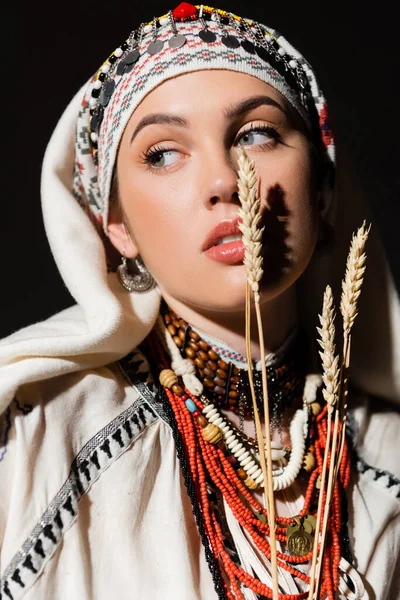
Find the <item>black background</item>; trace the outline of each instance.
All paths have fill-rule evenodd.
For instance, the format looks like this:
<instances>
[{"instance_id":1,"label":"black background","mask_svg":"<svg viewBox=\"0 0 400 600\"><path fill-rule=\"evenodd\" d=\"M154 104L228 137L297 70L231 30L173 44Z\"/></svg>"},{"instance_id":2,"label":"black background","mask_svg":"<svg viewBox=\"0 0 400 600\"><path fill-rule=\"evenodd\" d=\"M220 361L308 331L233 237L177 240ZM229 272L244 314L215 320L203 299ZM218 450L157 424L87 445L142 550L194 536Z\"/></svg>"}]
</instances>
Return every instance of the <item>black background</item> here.
<instances>
[{"instance_id":1,"label":"black background","mask_svg":"<svg viewBox=\"0 0 400 600\"><path fill-rule=\"evenodd\" d=\"M0 337L46 317L72 304L73 300L64 285L53 260L43 228L39 194L41 162L47 142L58 119L69 100L110 53L142 22L165 13L177 5L155 1L139 4L114 0L107 2L70 0L61 4L50 2L6 5L15 15L2 18L2 29L7 38L3 58L2 164L3 170L1 236L1 302ZM400 215L399 90L398 23L393 10L394 3L380 2L369 9L369 3L283 2L253 2L219 2L218 7L262 22L277 29L308 58L317 73L329 105L339 152L347 157L349 176L367 197L383 239L397 287L400 290L400 253L398 248Z\"/></svg>"}]
</instances>

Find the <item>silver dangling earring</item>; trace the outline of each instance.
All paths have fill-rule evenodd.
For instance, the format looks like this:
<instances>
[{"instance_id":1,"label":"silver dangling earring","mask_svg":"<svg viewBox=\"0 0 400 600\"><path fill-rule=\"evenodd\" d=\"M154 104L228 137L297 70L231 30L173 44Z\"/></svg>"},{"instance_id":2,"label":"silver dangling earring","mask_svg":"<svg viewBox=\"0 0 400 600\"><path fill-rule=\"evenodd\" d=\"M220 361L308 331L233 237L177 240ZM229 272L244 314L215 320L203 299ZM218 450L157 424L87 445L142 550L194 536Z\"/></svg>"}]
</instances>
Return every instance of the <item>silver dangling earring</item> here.
<instances>
[{"instance_id":1,"label":"silver dangling earring","mask_svg":"<svg viewBox=\"0 0 400 600\"><path fill-rule=\"evenodd\" d=\"M146 293L155 287L156 283L154 279L147 269L140 257L137 257L134 262L139 274L131 276L128 272L128 259L124 256L122 256L122 263L118 266L117 273L119 280L123 288L130 292L141 293Z\"/></svg>"}]
</instances>

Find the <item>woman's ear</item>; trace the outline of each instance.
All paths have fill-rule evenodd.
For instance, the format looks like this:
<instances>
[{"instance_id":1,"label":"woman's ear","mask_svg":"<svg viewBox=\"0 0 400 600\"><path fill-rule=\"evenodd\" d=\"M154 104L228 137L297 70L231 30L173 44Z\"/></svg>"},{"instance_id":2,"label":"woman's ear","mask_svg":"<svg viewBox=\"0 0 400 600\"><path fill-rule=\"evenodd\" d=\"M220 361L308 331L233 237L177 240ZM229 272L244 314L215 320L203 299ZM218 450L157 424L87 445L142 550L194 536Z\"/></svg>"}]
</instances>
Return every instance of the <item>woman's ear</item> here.
<instances>
[{"instance_id":1,"label":"woman's ear","mask_svg":"<svg viewBox=\"0 0 400 600\"><path fill-rule=\"evenodd\" d=\"M111 208L110 211L107 229L109 238L114 247L124 256L129 259L137 257L139 253L138 249L131 236L123 220L123 215L121 214L121 210Z\"/></svg>"}]
</instances>

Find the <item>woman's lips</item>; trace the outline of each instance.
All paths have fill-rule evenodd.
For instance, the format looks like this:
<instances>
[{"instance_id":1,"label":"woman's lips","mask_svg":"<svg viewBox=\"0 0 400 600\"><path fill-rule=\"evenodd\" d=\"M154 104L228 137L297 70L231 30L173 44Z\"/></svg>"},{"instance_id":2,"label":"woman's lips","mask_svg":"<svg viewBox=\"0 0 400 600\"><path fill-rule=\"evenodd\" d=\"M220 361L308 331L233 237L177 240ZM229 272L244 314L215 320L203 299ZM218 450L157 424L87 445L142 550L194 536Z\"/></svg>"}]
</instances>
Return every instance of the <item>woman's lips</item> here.
<instances>
[{"instance_id":1,"label":"woman's lips","mask_svg":"<svg viewBox=\"0 0 400 600\"><path fill-rule=\"evenodd\" d=\"M217 245L212 247L205 251L205 255L215 261L227 264L238 264L243 263L244 256L245 252L245 248L242 240L237 240Z\"/></svg>"},{"instance_id":2,"label":"woman's lips","mask_svg":"<svg viewBox=\"0 0 400 600\"><path fill-rule=\"evenodd\" d=\"M241 238L241 233L238 225L241 219L238 216L233 219L226 219L222 221L210 231L203 245L203 250L206 256L218 262L229 264L238 264L243 262L245 250L243 242ZM238 238L234 240L224 239L232 236Z\"/></svg>"}]
</instances>

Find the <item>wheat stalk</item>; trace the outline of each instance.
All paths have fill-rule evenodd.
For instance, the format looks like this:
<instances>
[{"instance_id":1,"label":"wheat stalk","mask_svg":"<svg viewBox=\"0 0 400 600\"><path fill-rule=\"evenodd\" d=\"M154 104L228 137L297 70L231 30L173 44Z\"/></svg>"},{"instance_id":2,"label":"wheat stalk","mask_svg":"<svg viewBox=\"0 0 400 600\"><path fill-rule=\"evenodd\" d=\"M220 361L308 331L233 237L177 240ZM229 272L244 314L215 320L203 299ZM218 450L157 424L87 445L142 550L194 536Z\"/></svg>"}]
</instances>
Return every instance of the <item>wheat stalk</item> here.
<instances>
[{"instance_id":1,"label":"wheat stalk","mask_svg":"<svg viewBox=\"0 0 400 600\"><path fill-rule=\"evenodd\" d=\"M324 520L321 541L319 568L316 580L316 599L318 597L321 581L321 567L327 528L327 524L334 485L337 478L344 447L347 400L348 391L347 386L349 375L351 337L350 332L358 313L357 308L357 302L361 292L365 268L366 255L364 251L371 225L366 229L366 220L353 236L347 259L345 276L342 282L342 292L340 308L343 319L343 344L342 363L340 368L338 401L336 405L334 429L332 440L331 458L329 468L329 474L324 513ZM340 437L338 441L339 420L341 423ZM329 448L327 439L325 455L328 453ZM309 584L313 585L313 578ZM339 451L335 453L338 445ZM321 494L323 489L321 485Z\"/></svg>"},{"instance_id":2,"label":"wheat stalk","mask_svg":"<svg viewBox=\"0 0 400 600\"><path fill-rule=\"evenodd\" d=\"M342 426L340 434L339 453L335 474L336 479L344 448L347 402L348 391L347 386L349 376L351 329L358 313L357 308L357 303L361 292L361 288L366 267L365 265L366 261L365 247L371 227L371 223L366 230L366 221L364 220L360 228L353 235L347 260L345 276L342 282L342 291L340 309L343 319L344 345L344 375L342 401L341 412L342 410Z\"/></svg>"},{"instance_id":3,"label":"wheat stalk","mask_svg":"<svg viewBox=\"0 0 400 600\"><path fill-rule=\"evenodd\" d=\"M258 180L254 165L254 161L250 161L244 149L241 149L239 155L238 189L241 206L238 213L242 220L239 224L245 249L244 264L247 270L246 293L246 356L249 367L249 379L252 397L261 466L263 473L270 534L272 587L273 593L273 600L278 600L279 594L278 583L274 500L273 489L271 444L266 365L262 359L262 379L264 414L266 441L265 445L263 437L254 388L252 369L250 334L250 310L251 290L253 293L256 312L261 357L265 357L264 338L261 315L259 285L263 272L262 245L261 241L264 228L260 226L261 222L261 202L257 192ZM264 447L266 448L267 464L265 464L265 454Z\"/></svg>"},{"instance_id":4,"label":"wheat stalk","mask_svg":"<svg viewBox=\"0 0 400 600\"><path fill-rule=\"evenodd\" d=\"M322 514L322 504L323 500L327 467L328 451L330 442L332 415L338 397L339 375L339 356L335 354L335 334L334 319L333 296L331 287L327 285L324 293L322 313L319 317L321 327L316 327L321 339L317 340L323 350L319 352L322 362L323 372L322 379L325 386L322 391L325 399L328 405L328 415L326 445L321 476L321 482L314 542L310 578L309 600L312 600L314 590L316 565L317 565L319 533L320 529Z\"/></svg>"}]
</instances>

